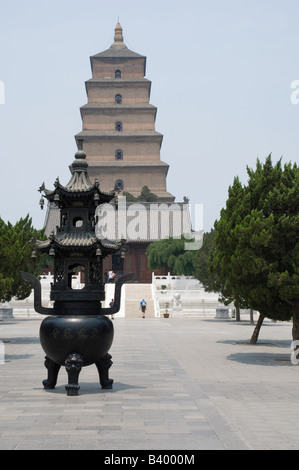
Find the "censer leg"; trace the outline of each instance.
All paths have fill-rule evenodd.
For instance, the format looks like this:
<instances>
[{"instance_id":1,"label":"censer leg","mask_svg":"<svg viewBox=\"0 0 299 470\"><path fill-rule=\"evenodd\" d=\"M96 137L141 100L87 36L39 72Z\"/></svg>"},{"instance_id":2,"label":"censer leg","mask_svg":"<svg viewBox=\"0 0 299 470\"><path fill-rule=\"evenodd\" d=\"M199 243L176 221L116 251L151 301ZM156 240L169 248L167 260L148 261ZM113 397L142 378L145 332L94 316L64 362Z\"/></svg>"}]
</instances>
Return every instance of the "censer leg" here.
<instances>
[{"instance_id":1,"label":"censer leg","mask_svg":"<svg viewBox=\"0 0 299 470\"><path fill-rule=\"evenodd\" d=\"M80 387L78 383L79 375L83 365L83 358L81 354L77 353L73 353L68 355L65 362L65 366L68 376L68 385L65 386L68 396L74 396L78 395L78 391Z\"/></svg>"},{"instance_id":2,"label":"censer leg","mask_svg":"<svg viewBox=\"0 0 299 470\"><path fill-rule=\"evenodd\" d=\"M44 364L47 369L48 373L48 375L47 379L43 380L42 384L43 382L44 389L54 389L56 385L57 381L58 374L61 366L60 365L56 363L47 356L46 355Z\"/></svg>"},{"instance_id":3,"label":"censer leg","mask_svg":"<svg viewBox=\"0 0 299 470\"><path fill-rule=\"evenodd\" d=\"M109 369L113 363L111 359L112 357L108 352L101 360L95 363L96 366L98 370L99 375L100 383L103 389L112 389L113 379L109 379Z\"/></svg>"}]
</instances>

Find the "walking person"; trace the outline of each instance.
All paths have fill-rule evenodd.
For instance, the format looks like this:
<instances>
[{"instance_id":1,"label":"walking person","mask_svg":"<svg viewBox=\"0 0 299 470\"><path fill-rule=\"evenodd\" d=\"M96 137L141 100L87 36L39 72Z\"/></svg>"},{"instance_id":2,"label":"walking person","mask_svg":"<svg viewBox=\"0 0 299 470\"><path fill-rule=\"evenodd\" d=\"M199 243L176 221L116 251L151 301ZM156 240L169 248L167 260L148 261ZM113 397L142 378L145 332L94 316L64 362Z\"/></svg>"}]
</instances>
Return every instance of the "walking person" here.
<instances>
[{"instance_id":1,"label":"walking person","mask_svg":"<svg viewBox=\"0 0 299 470\"><path fill-rule=\"evenodd\" d=\"M142 312L142 318L145 318L145 312L147 308L147 304L145 300L143 298L140 303L140 308Z\"/></svg>"},{"instance_id":2,"label":"walking person","mask_svg":"<svg viewBox=\"0 0 299 470\"><path fill-rule=\"evenodd\" d=\"M111 299L111 302L109 304L110 308L112 308L114 304L114 299ZM110 318L114 320L114 314L113 314L109 316L111 317Z\"/></svg>"}]
</instances>

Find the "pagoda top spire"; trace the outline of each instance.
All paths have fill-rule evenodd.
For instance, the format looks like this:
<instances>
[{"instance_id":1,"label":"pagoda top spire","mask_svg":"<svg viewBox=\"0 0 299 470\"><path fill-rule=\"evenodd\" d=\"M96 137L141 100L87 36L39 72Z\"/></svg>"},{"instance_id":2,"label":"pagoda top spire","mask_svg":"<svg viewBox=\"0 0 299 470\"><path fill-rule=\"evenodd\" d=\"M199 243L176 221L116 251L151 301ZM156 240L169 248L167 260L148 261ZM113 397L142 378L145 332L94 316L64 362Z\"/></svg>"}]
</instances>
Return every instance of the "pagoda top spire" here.
<instances>
[{"instance_id":1,"label":"pagoda top spire","mask_svg":"<svg viewBox=\"0 0 299 470\"><path fill-rule=\"evenodd\" d=\"M110 47L110 48L106 50L91 57L91 59L98 58L110 57L117 58L121 57L130 58L141 58L146 59L145 57L132 51L128 48L124 42L123 31L122 27L118 21L114 30L115 32L114 37L114 41Z\"/></svg>"},{"instance_id":2,"label":"pagoda top spire","mask_svg":"<svg viewBox=\"0 0 299 470\"><path fill-rule=\"evenodd\" d=\"M115 28L114 42L117 43L123 43L123 30L119 22L118 22Z\"/></svg>"}]
</instances>

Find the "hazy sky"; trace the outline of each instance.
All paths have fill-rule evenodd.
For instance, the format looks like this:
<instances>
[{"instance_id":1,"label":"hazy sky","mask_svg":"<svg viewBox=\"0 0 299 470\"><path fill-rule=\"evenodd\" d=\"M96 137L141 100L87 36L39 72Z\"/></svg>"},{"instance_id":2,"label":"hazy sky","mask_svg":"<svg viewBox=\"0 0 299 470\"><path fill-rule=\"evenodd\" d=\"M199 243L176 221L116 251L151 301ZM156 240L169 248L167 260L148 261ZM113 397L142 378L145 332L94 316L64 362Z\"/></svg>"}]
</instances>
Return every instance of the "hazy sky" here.
<instances>
[{"instance_id":1,"label":"hazy sky","mask_svg":"<svg viewBox=\"0 0 299 470\"><path fill-rule=\"evenodd\" d=\"M92 77L89 57L110 47L118 17L123 29L124 41L130 49L147 57L146 77L152 82L150 103L157 106L156 130L164 135L160 158L170 165L166 187L180 201L187 195L192 205L203 204L204 230L210 230L226 201L228 188L236 174L246 183L246 166L255 167L256 159L264 160L270 152L275 163L281 156L283 163L299 161L299 105L291 103L291 83L299 79L299 0L125 0L109 2L101 0L53 0L49 2L31 0L2 2L0 14L0 84L5 85L5 103L0 99L1 173L0 196L0 217L14 222L29 212L37 229L43 226L44 212L39 209L39 187L45 180L46 187L52 189L57 175L63 185L68 182L70 175L68 166L72 163L76 149L74 135L83 128L79 108L87 102L84 82Z\"/></svg>"}]
</instances>

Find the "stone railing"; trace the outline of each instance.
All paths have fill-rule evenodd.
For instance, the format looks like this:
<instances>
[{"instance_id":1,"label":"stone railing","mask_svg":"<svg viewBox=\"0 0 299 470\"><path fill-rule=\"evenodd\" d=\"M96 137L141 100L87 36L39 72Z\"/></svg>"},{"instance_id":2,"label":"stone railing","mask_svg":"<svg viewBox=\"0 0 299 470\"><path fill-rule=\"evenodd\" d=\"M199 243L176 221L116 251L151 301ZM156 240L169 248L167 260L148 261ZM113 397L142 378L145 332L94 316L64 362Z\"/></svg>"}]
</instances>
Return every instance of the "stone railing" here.
<instances>
[{"instance_id":1,"label":"stone railing","mask_svg":"<svg viewBox=\"0 0 299 470\"><path fill-rule=\"evenodd\" d=\"M155 275L153 272L152 279L152 290L156 317L161 317L167 309L171 316L176 316L180 317L187 316L196 316L220 318L230 318L229 315L234 306L225 306L218 301L218 294L206 292L198 280L190 276L173 276L169 273L166 275Z\"/></svg>"}]
</instances>

